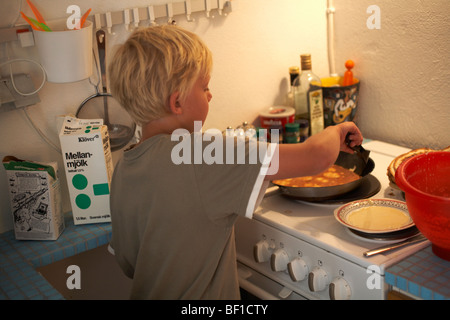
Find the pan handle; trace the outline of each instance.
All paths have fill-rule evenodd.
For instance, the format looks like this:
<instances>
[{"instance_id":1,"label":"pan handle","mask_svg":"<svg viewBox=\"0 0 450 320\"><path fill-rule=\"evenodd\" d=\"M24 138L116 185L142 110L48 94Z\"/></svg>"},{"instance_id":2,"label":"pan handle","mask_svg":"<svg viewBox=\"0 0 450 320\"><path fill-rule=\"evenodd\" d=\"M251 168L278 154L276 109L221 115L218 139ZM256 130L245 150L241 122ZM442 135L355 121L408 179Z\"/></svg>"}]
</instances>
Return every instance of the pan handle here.
<instances>
[{"instance_id":1,"label":"pan handle","mask_svg":"<svg viewBox=\"0 0 450 320\"><path fill-rule=\"evenodd\" d=\"M267 197L281 193L280 188L278 186L274 185L275 186L270 186L266 189L265 193L265 197Z\"/></svg>"}]
</instances>

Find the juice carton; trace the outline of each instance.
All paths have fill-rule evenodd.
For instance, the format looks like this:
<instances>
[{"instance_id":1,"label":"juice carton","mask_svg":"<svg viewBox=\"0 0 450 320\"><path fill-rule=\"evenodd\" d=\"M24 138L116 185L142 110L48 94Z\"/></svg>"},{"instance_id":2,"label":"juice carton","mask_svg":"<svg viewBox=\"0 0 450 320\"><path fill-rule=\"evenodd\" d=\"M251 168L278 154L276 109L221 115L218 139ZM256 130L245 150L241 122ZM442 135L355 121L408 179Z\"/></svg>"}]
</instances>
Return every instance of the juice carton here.
<instances>
[{"instance_id":1,"label":"juice carton","mask_svg":"<svg viewBox=\"0 0 450 320\"><path fill-rule=\"evenodd\" d=\"M15 236L17 240L56 240L65 228L61 202L60 181L58 178L58 166L56 162L48 163L39 163L31 161L20 160L12 156L7 156L3 158L3 164L6 170L8 181L11 208L13 215Z\"/></svg>"}]
</instances>

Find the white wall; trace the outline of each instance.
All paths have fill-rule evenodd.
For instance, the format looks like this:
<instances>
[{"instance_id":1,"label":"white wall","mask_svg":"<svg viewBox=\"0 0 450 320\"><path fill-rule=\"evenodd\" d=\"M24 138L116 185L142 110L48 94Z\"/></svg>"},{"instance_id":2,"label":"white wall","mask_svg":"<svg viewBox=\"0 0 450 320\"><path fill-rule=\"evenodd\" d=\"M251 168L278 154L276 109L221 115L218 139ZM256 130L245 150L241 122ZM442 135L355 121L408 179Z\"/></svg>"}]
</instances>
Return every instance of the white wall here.
<instances>
[{"instance_id":1,"label":"white wall","mask_svg":"<svg viewBox=\"0 0 450 320\"><path fill-rule=\"evenodd\" d=\"M177 24L195 32L203 38L214 54L214 68L210 87L213 97L210 107L210 114L204 127L223 129L230 125L237 126L243 121L252 121L258 117L259 112L268 106L283 103L288 87L288 68L292 65L299 65L299 54L308 52L312 54L314 68L318 74L326 75L328 71L326 45L325 0L233 0L236 9L226 17L221 17L214 11L215 19L207 19L204 13L194 14L195 22L187 22L184 16L175 17ZM27 109L30 115L50 140L59 145L59 141L55 127L55 117L60 114L75 113L80 103L87 97L95 92L88 80L68 84L47 83L39 94L41 102ZM43 141L29 124L22 111L0 112L0 158L10 154L23 159L39 161L58 161L62 170L62 156ZM66 11L67 5L78 4L83 12L92 7L92 14L150 5L163 4L171 0L132 0L128 1L84 0L33 0L47 20L52 20L67 17ZM7 193L6 175L4 169L0 169L0 232L13 228ZM19 0L0 0L6 6L0 12L0 27L6 27L14 22L19 12ZM36 48L28 49L18 48L17 43L11 43L7 48L0 44L0 62L9 53L11 57L27 57L38 59ZM114 35L108 35L109 48L123 41L128 34L122 24L113 28ZM62 179L64 202L64 211L71 211L63 169L60 174ZM33 75L33 80L37 87L41 80L37 67L24 65L23 70ZM27 15L33 15L24 0L21 8ZM115 158L119 157L121 152L115 152ZM7 70L3 68L1 75L5 75ZM23 22L21 17L17 23ZM159 20L161 24L166 20Z\"/></svg>"},{"instance_id":2,"label":"white wall","mask_svg":"<svg viewBox=\"0 0 450 320\"><path fill-rule=\"evenodd\" d=\"M356 62L355 72L361 79L361 91L357 122L366 136L412 148L429 147L438 149L450 145L450 8L450 0L403 0L399 1L385 0L335 0L336 14L336 61L344 61L350 58ZM371 30L366 27L366 22L370 15L366 13L367 8L374 4L378 5L381 11L381 30ZM342 62L338 71L345 72Z\"/></svg>"}]
</instances>

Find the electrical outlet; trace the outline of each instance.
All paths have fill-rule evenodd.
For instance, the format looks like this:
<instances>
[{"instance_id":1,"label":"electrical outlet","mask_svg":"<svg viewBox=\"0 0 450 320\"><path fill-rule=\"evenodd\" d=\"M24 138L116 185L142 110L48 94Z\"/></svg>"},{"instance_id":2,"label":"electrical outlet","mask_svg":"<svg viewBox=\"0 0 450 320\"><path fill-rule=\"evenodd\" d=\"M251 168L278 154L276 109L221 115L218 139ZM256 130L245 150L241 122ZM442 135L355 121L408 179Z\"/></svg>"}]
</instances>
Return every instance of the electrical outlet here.
<instances>
[{"instance_id":1,"label":"electrical outlet","mask_svg":"<svg viewBox=\"0 0 450 320\"><path fill-rule=\"evenodd\" d=\"M14 110L39 103L40 99L37 93L27 96L20 95L14 88L11 81L10 77L0 79L0 112ZM13 77L15 86L20 91L24 93L29 93L35 91L35 88L30 76L31 75L25 74L14 74Z\"/></svg>"},{"instance_id":2,"label":"electrical outlet","mask_svg":"<svg viewBox=\"0 0 450 320\"><path fill-rule=\"evenodd\" d=\"M26 31L24 32L18 32L17 34L19 42L22 48L23 47L27 47L34 46L35 42L34 41L34 37L32 32L30 31Z\"/></svg>"}]
</instances>

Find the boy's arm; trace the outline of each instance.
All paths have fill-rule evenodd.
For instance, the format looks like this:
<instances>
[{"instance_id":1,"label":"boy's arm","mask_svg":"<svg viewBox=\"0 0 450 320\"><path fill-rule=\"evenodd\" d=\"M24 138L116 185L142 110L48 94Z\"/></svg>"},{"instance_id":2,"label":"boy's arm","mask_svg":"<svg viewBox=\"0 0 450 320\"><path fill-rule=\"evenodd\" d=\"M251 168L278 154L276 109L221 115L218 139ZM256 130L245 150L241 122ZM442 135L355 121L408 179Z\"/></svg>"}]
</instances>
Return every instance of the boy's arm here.
<instances>
[{"instance_id":1,"label":"boy's arm","mask_svg":"<svg viewBox=\"0 0 450 320\"><path fill-rule=\"evenodd\" d=\"M336 161L340 151L352 153L354 151L347 146L345 139L349 132L350 147L361 144L363 140L362 134L353 122L345 122L338 125L328 127L320 133L310 137L304 143L296 144L281 144L278 146L279 150L278 157L278 171L274 174L270 175L272 170L267 171L269 174L265 176L265 180L270 180L283 179L302 176L314 175L324 171Z\"/></svg>"}]
</instances>

